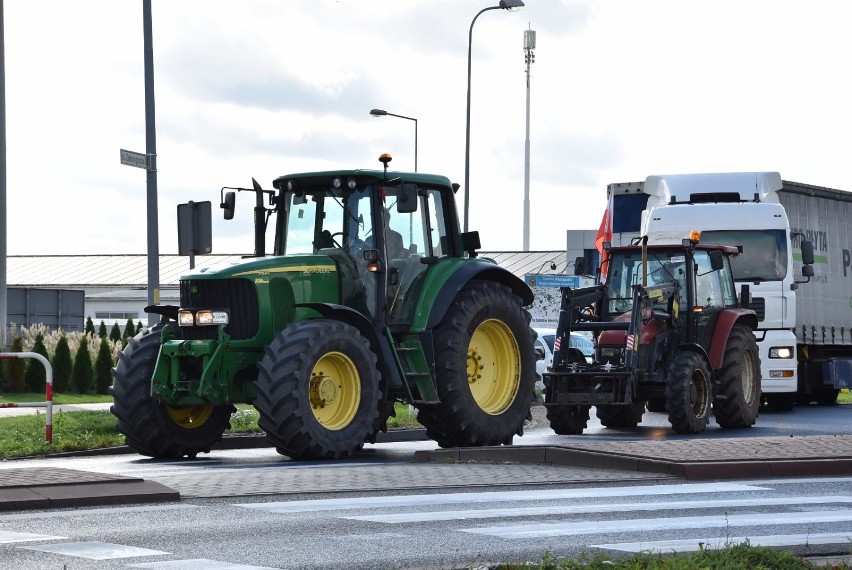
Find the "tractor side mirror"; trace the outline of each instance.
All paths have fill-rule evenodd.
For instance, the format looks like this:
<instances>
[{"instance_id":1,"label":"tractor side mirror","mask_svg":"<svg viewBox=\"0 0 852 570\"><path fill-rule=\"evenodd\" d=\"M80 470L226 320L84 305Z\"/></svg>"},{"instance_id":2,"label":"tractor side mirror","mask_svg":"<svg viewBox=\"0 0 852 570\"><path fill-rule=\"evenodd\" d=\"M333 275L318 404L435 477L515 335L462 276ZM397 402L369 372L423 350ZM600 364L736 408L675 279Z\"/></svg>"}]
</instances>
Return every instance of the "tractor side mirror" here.
<instances>
[{"instance_id":1,"label":"tractor side mirror","mask_svg":"<svg viewBox=\"0 0 852 570\"><path fill-rule=\"evenodd\" d=\"M709 256L711 268L714 271L720 270L724 268L724 260L723 255L721 251L716 250L710 252Z\"/></svg>"},{"instance_id":2,"label":"tractor side mirror","mask_svg":"<svg viewBox=\"0 0 852 570\"><path fill-rule=\"evenodd\" d=\"M750 288L749 284L743 284L740 291L739 302L739 306L742 308L749 308L751 303Z\"/></svg>"},{"instance_id":3,"label":"tractor side mirror","mask_svg":"<svg viewBox=\"0 0 852 570\"><path fill-rule=\"evenodd\" d=\"M415 184L402 184L399 188L397 198L397 202L396 206L399 213L412 213L417 211L417 188Z\"/></svg>"},{"instance_id":4,"label":"tractor side mirror","mask_svg":"<svg viewBox=\"0 0 852 570\"><path fill-rule=\"evenodd\" d=\"M482 247L478 231L471 231L469 232L465 232L461 234L463 250L467 252L472 259L477 256L476 250Z\"/></svg>"},{"instance_id":5,"label":"tractor side mirror","mask_svg":"<svg viewBox=\"0 0 852 570\"><path fill-rule=\"evenodd\" d=\"M231 191L224 193L220 206L224 211L224 219L229 220L233 219L235 208L235 192Z\"/></svg>"}]
</instances>

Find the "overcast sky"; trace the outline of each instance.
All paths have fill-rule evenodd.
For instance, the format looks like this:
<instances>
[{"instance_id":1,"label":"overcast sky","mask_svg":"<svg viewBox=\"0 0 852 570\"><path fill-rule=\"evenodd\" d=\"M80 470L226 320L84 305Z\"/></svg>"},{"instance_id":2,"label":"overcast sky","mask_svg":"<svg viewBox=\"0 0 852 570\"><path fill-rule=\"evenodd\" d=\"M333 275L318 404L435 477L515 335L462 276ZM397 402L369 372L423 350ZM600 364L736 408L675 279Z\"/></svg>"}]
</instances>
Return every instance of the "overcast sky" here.
<instances>
[{"instance_id":1,"label":"overcast sky","mask_svg":"<svg viewBox=\"0 0 852 570\"><path fill-rule=\"evenodd\" d=\"M849 10L847 1L528 0L518 12L491 10L479 16L473 31L470 228L479 230L484 250L522 250L526 87L523 36L528 26L538 33L531 74L531 250L564 250L566 229L596 229L602 215L607 183L642 180L649 174L775 170L785 179L852 191ZM268 188L279 174L334 168L380 168L377 158L383 151L393 154L392 170L414 169L414 124L408 120L370 117L372 107L418 119L418 170L445 175L463 184L468 31L474 15L497 0L153 0L160 253L177 253L176 205L190 200L214 202L214 253L240 253L252 251L252 198L240 195L235 220L225 223L218 207L221 186L250 186L252 176ZM119 148L145 152L142 0L4 0L7 133L7 234L9 255L146 253L146 179L144 170L120 165Z\"/></svg>"}]
</instances>

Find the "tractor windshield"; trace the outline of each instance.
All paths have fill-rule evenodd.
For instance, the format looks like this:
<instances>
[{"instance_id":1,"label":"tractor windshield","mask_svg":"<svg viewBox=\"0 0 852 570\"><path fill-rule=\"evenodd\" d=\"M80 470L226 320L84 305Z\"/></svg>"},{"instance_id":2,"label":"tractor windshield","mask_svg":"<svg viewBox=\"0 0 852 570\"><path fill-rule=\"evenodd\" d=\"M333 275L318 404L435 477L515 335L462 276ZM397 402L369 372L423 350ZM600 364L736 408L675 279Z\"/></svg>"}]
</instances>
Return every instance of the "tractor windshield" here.
<instances>
[{"instance_id":1,"label":"tractor windshield","mask_svg":"<svg viewBox=\"0 0 852 570\"><path fill-rule=\"evenodd\" d=\"M609 273L607 281L608 313L613 314L620 314L632 310L632 286L642 284L642 260L641 249L626 251L613 251L609 263ZM679 250L671 250L649 249L647 257L648 285L654 285L666 282L676 281L680 283L680 303L685 306L686 283L685 262L684 252Z\"/></svg>"},{"instance_id":2,"label":"tractor windshield","mask_svg":"<svg viewBox=\"0 0 852 570\"><path fill-rule=\"evenodd\" d=\"M787 243L785 230L737 230L735 231L704 231L701 235L702 242L723 245L743 246L743 253L731 259L731 266L735 281L775 281L782 280L787 274Z\"/></svg>"}]
</instances>

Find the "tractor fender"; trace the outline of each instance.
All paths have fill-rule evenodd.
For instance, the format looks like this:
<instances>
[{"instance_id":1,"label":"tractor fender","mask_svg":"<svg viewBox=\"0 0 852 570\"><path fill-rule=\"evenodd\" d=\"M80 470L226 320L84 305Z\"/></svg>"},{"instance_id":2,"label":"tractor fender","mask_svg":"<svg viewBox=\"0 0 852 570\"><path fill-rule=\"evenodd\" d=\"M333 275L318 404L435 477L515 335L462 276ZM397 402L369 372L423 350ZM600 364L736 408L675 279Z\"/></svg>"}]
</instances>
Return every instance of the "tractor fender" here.
<instances>
[{"instance_id":1,"label":"tractor fender","mask_svg":"<svg viewBox=\"0 0 852 570\"><path fill-rule=\"evenodd\" d=\"M737 324L743 324L749 327L752 331L756 329L757 325L757 319L754 311L747 309L725 309L719 313L710 343L709 352L710 363L713 370L721 369L728 340L732 329Z\"/></svg>"},{"instance_id":2,"label":"tractor fender","mask_svg":"<svg viewBox=\"0 0 852 570\"><path fill-rule=\"evenodd\" d=\"M482 261L473 261L459 266L445 281L430 310L426 328L430 330L436 327L441 321L460 290L470 281L476 280L496 282L508 286L514 294L521 298L524 307L532 304L534 297L532 290L525 282L506 269L493 263Z\"/></svg>"},{"instance_id":3,"label":"tractor fender","mask_svg":"<svg viewBox=\"0 0 852 570\"><path fill-rule=\"evenodd\" d=\"M366 317L357 311L347 306L329 303L300 303L293 306L298 307L303 307L311 309L317 312L324 318L344 322L354 327L369 341L371 349L377 357L379 368L389 387L396 389L402 387L402 381L394 362L393 353L388 340L380 336Z\"/></svg>"}]
</instances>

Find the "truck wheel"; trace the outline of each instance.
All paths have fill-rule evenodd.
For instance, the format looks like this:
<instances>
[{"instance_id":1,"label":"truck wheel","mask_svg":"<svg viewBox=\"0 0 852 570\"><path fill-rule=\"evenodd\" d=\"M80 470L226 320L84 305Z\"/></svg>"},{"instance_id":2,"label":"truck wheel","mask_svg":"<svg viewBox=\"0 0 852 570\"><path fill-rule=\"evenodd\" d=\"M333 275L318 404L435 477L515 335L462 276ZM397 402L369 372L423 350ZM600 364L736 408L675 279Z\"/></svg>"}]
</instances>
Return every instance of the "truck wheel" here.
<instances>
[{"instance_id":1,"label":"truck wheel","mask_svg":"<svg viewBox=\"0 0 852 570\"><path fill-rule=\"evenodd\" d=\"M815 398L817 405L824 406L832 405L836 404L840 392L841 391L830 386L824 386L815 391Z\"/></svg>"},{"instance_id":2,"label":"truck wheel","mask_svg":"<svg viewBox=\"0 0 852 570\"><path fill-rule=\"evenodd\" d=\"M476 281L468 284L461 290L434 332L435 366L439 403L419 406L418 419L426 428L427 435L442 447L456 447L510 444L515 434L522 435L524 422L529 416L536 378L533 333L529 326L530 318L521 301L508 287L496 283Z\"/></svg>"},{"instance_id":3,"label":"truck wheel","mask_svg":"<svg viewBox=\"0 0 852 570\"><path fill-rule=\"evenodd\" d=\"M761 397L761 375L757 344L754 336L750 329L741 325L735 325L731 331L725 350L716 397L713 403L713 410L717 423L724 428L749 428L755 423L759 409Z\"/></svg>"},{"instance_id":4,"label":"truck wheel","mask_svg":"<svg viewBox=\"0 0 852 570\"><path fill-rule=\"evenodd\" d=\"M774 410L779 411L788 411L793 410L796 399L796 393L773 393L771 394L765 394L766 404Z\"/></svg>"},{"instance_id":5,"label":"truck wheel","mask_svg":"<svg viewBox=\"0 0 852 570\"><path fill-rule=\"evenodd\" d=\"M704 358L698 353L690 351L684 351L677 354L669 367L666 388L667 408L669 412L669 420L675 432L692 434L704 431L709 421L712 397L711 376Z\"/></svg>"},{"instance_id":6,"label":"truck wheel","mask_svg":"<svg viewBox=\"0 0 852 570\"><path fill-rule=\"evenodd\" d=\"M157 458L195 457L200 452L209 452L212 446L221 440L222 433L230 427L229 419L235 408L230 405L216 406L212 405L168 406L151 396L151 380L159 351L162 326L158 325L132 338L119 357L119 362L113 370L114 381L110 389L114 402L109 411L117 418L117 430L125 436L126 443L140 454Z\"/></svg>"},{"instance_id":7,"label":"truck wheel","mask_svg":"<svg viewBox=\"0 0 852 570\"><path fill-rule=\"evenodd\" d=\"M279 332L265 348L265 355L258 365L259 373L256 383L257 395L254 404L260 415L258 424L266 433L266 439L282 454L295 459L333 459L350 456L377 430L380 414L385 409L376 356L371 350L369 342L356 328L339 321L319 319L296 323Z\"/></svg>"},{"instance_id":8,"label":"truck wheel","mask_svg":"<svg viewBox=\"0 0 852 570\"><path fill-rule=\"evenodd\" d=\"M564 405L546 405L546 416L550 423L550 426L557 435L577 435L582 433L586 429L590 414L590 406L584 405L580 406Z\"/></svg>"},{"instance_id":9,"label":"truck wheel","mask_svg":"<svg viewBox=\"0 0 852 570\"><path fill-rule=\"evenodd\" d=\"M619 405L600 405L596 406L596 414L602 425L608 428L634 428L641 422L645 409L645 401L640 401L627 406Z\"/></svg>"}]
</instances>

